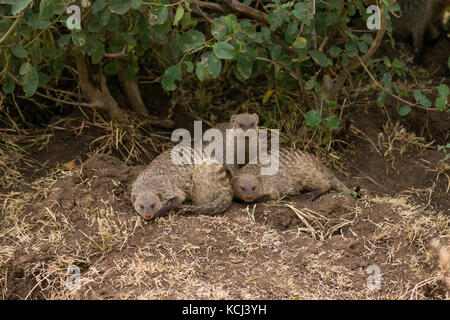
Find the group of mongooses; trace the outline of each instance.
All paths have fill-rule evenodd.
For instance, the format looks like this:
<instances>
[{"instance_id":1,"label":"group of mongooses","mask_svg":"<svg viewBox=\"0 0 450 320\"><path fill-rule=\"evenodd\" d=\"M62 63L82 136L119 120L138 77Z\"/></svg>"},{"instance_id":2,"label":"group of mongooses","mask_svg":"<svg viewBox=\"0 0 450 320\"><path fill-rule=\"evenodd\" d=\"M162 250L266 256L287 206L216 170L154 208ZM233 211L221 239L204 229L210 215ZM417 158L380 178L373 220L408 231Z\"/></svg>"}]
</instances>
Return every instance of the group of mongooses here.
<instances>
[{"instance_id":1,"label":"group of mongooses","mask_svg":"<svg viewBox=\"0 0 450 320\"><path fill-rule=\"evenodd\" d=\"M340 191L348 189L313 155L298 150L286 149L280 149L277 161L278 171L273 175L260 175L262 163L251 164L248 155L248 148L246 144L246 152L245 165L221 165L216 161L193 149L187 149L191 156L199 161L186 164L180 164L174 163L172 156L174 149L169 149L154 159L146 169L137 177L132 186L131 196L133 205L136 211L146 220L161 216L171 210L177 210L184 209L193 213L214 215L225 211L231 204L233 198L247 202L251 202L267 197L271 199L278 199L286 195L295 195L302 191L313 191L306 201L312 201L332 189ZM254 114L243 113L232 117L230 122L217 125L218 129L225 135L226 129L242 129L245 134L250 129L258 130L258 116ZM183 204L186 200L190 200L192 205ZM227 172L232 178L232 182L228 179Z\"/></svg>"},{"instance_id":2,"label":"group of mongooses","mask_svg":"<svg viewBox=\"0 0 450 320\"><path fill-rule=\"evenodd\" d=\"M448 6L450 6L450 0L397 0L401 10L401 14L400 17L391 16L393 32L395 38L402 41L406 40L410 37L412 37L413 44L415 51L415 59L419 62L424 52L424 43L437 39L442 34L445 32L443 23L445 12Z\"/></svg>"}]
</instances>

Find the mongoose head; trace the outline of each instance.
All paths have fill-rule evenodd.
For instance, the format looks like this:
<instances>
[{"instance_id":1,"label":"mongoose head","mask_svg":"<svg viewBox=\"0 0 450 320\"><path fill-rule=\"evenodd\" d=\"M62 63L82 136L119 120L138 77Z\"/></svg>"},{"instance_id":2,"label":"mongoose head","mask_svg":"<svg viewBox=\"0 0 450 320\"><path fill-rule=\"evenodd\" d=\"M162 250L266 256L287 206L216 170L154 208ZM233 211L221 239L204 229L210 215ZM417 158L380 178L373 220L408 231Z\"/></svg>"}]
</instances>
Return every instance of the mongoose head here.
<instances>
[{"instance_id":1,"label":"mongoose head","mask_svg":"<svg viewBox=\"0 0 450 320\"><path fill-rule=\"evenodd\" d=\"M150 191L148 191L139 194L133 197L133 204L135 209L141 217L142 216L146 221L152 219L157 211L161 208L162 196L161 192L156 194Z\"/></svg>"},{"instance_id":2,"label":"mongoose head","mask_svg":"<svg viewBox=\"0 0 450 320\"><path fill-rule=\"evenodd\" d=\"M255 113L251 114L245 113L240 113L242 114L232 115L229 122L233 124L233 129L241 129L245 132L250 129L254 129L257 133L258 129L259 116Z\"/></svg>"},{"instance_id":3,"label":"mongoose head","mask_svg":"<svg viewBox=\"0 0 450 320\"><path fill-rule=\"evenodd\" d=\"M261 188L260 183L256 176L252 174L241 174L234 177L233 176L232 181L234 196L237 199L239 199L248 203L255 201L259 197Z\"/></svg>"}]
</instances>

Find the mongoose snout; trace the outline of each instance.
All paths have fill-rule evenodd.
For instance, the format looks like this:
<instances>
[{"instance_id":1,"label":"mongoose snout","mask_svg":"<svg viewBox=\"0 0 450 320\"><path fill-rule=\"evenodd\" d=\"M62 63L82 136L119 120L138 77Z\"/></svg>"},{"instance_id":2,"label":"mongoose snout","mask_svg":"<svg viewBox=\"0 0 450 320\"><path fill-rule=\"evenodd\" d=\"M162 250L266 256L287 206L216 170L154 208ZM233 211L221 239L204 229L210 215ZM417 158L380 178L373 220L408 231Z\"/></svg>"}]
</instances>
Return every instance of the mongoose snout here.
<instances>
[{"instance_id":1,"label":"mongoose snout","mask_svg":"<svg viewBox=\"0 0 450 320\"><path fill-rule=\"evenodd\" d=\"M249 203L255 201L259 196L261 191L260 184L258 180L255 175L251 174L242 174L237 176L233 177L232 182L234 193L234 197Z\"/></svg>"},{"instance_id":2,"label":"mongoose snout","mask_svg":"<svg viewBox=\"0 0 450 320\"><path fill-rule=\"evenodd\" d=\"M152 219L156 213L161 207L161 197L159 197L149 190L148 192L141 194L136 197L135 201L133 201L135 209L138 213L143 219L148 220Z\"/></svg>"},{"instance_id":3,"label":"mongoose snout","mask_svg":"<svg viewBox=\"0 0 450 320\"><path fill-rule=\"evenodd\" d=\"M236 129L242 129L246 134L248 130L253 129L257 132L258 128L259 117L256 113L250 114L246 113L242 113L242 114L233 115L230 120L230 122L234 124L233 128Z\"/></svg>"}]
</instances>

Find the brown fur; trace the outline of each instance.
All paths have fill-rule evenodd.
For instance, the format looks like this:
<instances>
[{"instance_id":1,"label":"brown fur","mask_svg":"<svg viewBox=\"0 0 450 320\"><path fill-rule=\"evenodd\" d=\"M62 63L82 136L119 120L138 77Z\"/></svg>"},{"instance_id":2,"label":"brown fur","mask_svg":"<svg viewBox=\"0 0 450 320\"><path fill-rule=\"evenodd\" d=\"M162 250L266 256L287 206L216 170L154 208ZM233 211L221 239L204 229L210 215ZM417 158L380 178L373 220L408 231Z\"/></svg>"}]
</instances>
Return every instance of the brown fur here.
<instances>
[{"instance_id":1,"label":"brown fur","mask_svg":"<svg viewBox=\"0 0 450 320\"><path fill-rule=\"evenodd\" d=\"M401 17L398 18L391 16L394 37L400 40L405 40L412 35L413 45L416 51L415 55L416 61L420 60L424 51L424 40L435 40L443 30L443 20L446 8L446 7L450 5L450 0L397 0L398 3L401 9Z\"/></svg>"},{"instance_id":2,"label":"brown fur","mask_svg":"<svg viewBox=\"0 0 450 320\"><path fill-rule=\"evenodd\" d=\"M223 166L217 163L204 161L199 164L183 164L179 165L174 163L171 158L171 153L173 148L164 152L154 159L150 164L137 178L134 182L132 188L132 202L135 209L144 219L148 220L161 215L173 209L186 209L194 213L205 214L215 214L225 211L231 203L232 199L232 191L230 183L225 173ZM191 200L194 205L182 205L187 200ZM197 152L194 157L202 157ZM194 150L190 148L191 154L194 154Z\"/></svg>"},{"instance_id":3,"label":"brown fur","mask_svg":"<svg viewBox=\"0 0 450 320\"><path fill-rule=\"evenodd\" d=\"M232 129L237 130L242 128L243 132L237 131L236 134L248 134L250 129L254 129L257 137L258 137L258 128L259 116L255 113L251 114L247 113L242 113L235 115L231 116L230 122L226 123L220 123L216 125L216 129L220 130L222 134L223 138L223 155L224 153L223 161L225 164L226 160L226 129ZM247 136L245 139L245 164L238 164L237 151L237 142L238 138L236 136L234 139L234 164L226 164L224 165L226 169L232 177L236 174L241 166L246 164L252 159L249 159L249 142L250 140ZM255 147L258 148L258 145Z\"/></svg>"},{"instance_id":4,"label":"brown fur","mask_svg":"<svg viewBox=\"0 0 450 320\"><path fill-rule=\"evenodd\" d=\"M332 189L340 191L348 190L346 186L337 179L315 156L298 150L286 149L280 149L279 158L279 167L278 172L274 175L260 175L261 164L248 164L242 168L237 176L233 177L232 182L235 198L248 202L252 202L259 198L264 197L271 199L279 199L284 196L291 195L295 195L302 191L313 191L306 201L312 201L321 195Z\"/></svg>"}]
</instances>

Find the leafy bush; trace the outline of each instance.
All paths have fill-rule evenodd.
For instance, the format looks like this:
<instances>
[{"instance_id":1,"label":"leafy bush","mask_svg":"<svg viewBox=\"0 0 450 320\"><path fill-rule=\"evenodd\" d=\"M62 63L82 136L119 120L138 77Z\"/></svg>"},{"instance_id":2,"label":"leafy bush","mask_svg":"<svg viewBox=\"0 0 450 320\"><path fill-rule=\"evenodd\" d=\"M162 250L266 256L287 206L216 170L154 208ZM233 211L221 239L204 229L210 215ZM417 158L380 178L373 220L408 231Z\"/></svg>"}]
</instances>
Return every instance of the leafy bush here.
<instances>
[{"instance_id":1,"label":"leafy bush","mask_svg":"<svg viewBox=\"0 0 450 320\"><path fill-rule=\"evenodd\" d=\"M63 78L73 77L76 69L78 83L88 102L81 104L107 110L113 119L124 121L126 117L108 91L104 74L118 77L135 111L146 114L135 78L145 67L160 75L161 87L167 91L176 90L185 79L192 79L193 74L200 81L219 79L219 75L232 77L241 82L250 81L262 73L268 80L269 89L280 87L299 91L304 105L312 105L308 97L313 94L318 105L306 113L306 123L312 127L321 123L336 129L340 124L336 114L336 94L345 81L346 73L360 66L359 56L368 55L362 60L370 62L368 53L374 44L373 32L353 33L350 25L358 16L365 22L370 16L361 0L297 1L200 1L196 0L172 2L167 0L146 1L138 0L84 0L80 1L60 0L0 0L0 15L8 17L0 21L0 66L0 84L5 95L23 92L25 98L38 94L45 98L77 105L67 97L57 100L49 94L49 88L56 88ZM400 61L385 61L386 72L382 75L384 88L378 99L379 105L383 105L387 95L398 93L392 83L392 72L400 72L405 65ZM75 3L81 10L81 29L70 30L67 26L73 24L75 15L66 13L67 7ZM448 87L441 84L435 106L442 110L447 108ZM398 5L392 0L382 0L383 15L389 19L388 11L398 10ZM433 105L420 91L415 91L414 96L419 104L427 108ZM413 103L399 108L401 116L408 113ZM45 88L47 93L43 94L39 88ZM331 80L328 86L326 80Z\"/></svg>"}]
</instances>

